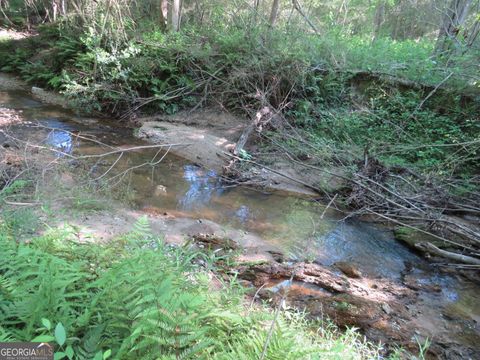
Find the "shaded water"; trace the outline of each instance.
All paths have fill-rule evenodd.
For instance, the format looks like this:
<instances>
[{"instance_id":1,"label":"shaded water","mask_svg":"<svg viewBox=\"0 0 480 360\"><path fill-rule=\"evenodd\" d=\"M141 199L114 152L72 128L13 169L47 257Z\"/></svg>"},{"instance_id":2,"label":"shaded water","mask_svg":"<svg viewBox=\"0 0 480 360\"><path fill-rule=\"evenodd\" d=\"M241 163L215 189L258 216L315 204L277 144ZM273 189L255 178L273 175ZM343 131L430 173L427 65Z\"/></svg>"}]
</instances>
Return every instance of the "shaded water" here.
<instances>
[{"instance_id":1,"label":"shaded water","mask_svg":"<svg viewBox=\"0 0 480 360\"><path fill-rule=\"evenodd\" d=\"M480 307L477 299L478 287L474 285L467 285L451 277L434 275L425 261L394 240L392 232L374 225L352 220L344 220L341 213L329 208L321 219L325 206L311 200L277 193L268 193L239 186L233 187L225 184L216 173L168 153L163 160L155 166L144 166L128 174L125 179L134 195L134 203L137 208L152 207L178 216L212 220L226 227L231 227L258 234L266 241L286 252L293 258L315 260L325 265L331 265L338 261L353 262L367 276L374 278L383 277L398 279L407 262L416 264L418 276L423 281L440 285L443 290L438 294L425 300L445 306L455 313L461 313L470 319L480 322ZM80 134L112 146L130 147L144 144L133 136L132 131L112 122L102 121L101 125L93 121L79 118L72 113L59 107L46 105L36 101L28 93L16 91L2 91L0 95L0 106L17 110L25 122L9 128L16 136L53 147L63 153L82 154L94 154L108 151L108 147L79 138L74 134ZM119 161L113 171L117 173L136 165L155 161L165 154L156 150L146 150L126 153ZM118 157L113 157L95 164L92 175L101 177Z\"/></svg>"}]
</instances>

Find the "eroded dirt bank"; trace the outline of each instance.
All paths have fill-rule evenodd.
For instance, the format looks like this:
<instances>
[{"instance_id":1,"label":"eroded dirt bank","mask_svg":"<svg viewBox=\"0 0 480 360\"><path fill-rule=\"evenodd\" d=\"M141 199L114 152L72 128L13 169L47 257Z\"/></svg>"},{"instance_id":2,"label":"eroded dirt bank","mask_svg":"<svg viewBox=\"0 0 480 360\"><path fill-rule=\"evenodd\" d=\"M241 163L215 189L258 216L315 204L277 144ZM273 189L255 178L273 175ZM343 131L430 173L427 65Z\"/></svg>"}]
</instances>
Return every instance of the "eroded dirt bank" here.
<instances>
[{"instance_id":1,"label":"eroded dirt bank","mask_svg":"<svg viewBox=\"0 0 480 360\"><path fill-rule=\"evenodd\" d=\"M212 108L208 108L192 112L184 111L176 115L139 118L140 127L137 133L138 137L152 143L178 144L169 150L176 154L208 168L231 175L229 166L233 159L232 154L235 145L248 125L250 120L228 113L223 110ZM320 180L315 172L285 161L278 157L277 161L271 158L268 166L258 166L254 163L246 161L239 167L235 167L235 178L244 183L267 189L289 192L304 195L319 195L311 188L303 184L310 184L321 183L324 189L330 191L338 190L345 185L340 178L333 175L325 174ZM247 142L246 147L247 153L259 151L255 142L256 136L252 135L253 141ZM340 169L332 169L334 173Z\"/></svg>"}]
</instances>

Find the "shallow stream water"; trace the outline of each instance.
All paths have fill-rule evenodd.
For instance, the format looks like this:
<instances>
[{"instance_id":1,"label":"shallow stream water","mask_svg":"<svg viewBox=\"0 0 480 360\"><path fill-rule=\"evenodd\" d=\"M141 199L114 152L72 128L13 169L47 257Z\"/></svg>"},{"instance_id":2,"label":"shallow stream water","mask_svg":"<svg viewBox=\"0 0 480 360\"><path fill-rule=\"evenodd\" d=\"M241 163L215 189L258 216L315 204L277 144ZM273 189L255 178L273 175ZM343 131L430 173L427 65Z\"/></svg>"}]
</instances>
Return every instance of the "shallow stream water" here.
<instances>
[{"instance_id":1,"label":"shallow stream water","mask_svg":"<svg viewBox=\"0 0 480 360\"><path fill-rule=\"evenodd\" d=\"M438 294L425 296L424 301L441 306L469 321L468 326L463 326L459 323L456 341L471 343L480 341L478 325L480 321L479 287L455 277L438 273L420 257L395 240L391 231L382 227L354 220L344 220L345 215L332 209L325 210L325 205L309 199L273 192L267 192L226 184L218 174L171 154L167 154L157 165L138 168L125 177L137 208L152 207L183 217L211 220L224 226L239 229L257 234L267 242L283 251L293 258L315 260L324 265L331 265L339 261L345 261L355 264L367 277L399 279L406 263L415 265L417 276L426 283L439 285L442 289ZM35 100L29 93L21 91L0 91L0 107L14 109L22 119L22 123L10 126L9 131L22 139L46 145L65 153L76 154L94 154L108 151L108 147L76 137L82 135L111 146L126 147L146 145L134 137L132 130L118 126L116 122L82 118L63 108L44 104ZM111 170L119 173L127 168L163 157L164 153L153 149L126 153ZM99 175L103 174L117 158L116 156L95 165L94 172Z\"/></svg>"}]
</instances>

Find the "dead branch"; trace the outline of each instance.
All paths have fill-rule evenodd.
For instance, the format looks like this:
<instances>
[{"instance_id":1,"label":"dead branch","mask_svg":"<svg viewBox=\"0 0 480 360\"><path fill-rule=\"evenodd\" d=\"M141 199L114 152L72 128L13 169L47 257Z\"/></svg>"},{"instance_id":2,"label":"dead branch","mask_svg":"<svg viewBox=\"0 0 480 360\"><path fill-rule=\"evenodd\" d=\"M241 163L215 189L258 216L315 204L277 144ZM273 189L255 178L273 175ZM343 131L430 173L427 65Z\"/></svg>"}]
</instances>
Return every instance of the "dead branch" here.
<instances>
[{"instance_id":1,"label":"dead branch","mask_svg":"<svg viewBox=\"0 0 480 360\"><path fill-rule=\"evenodd\" d=\"M428 99L435 94L435 92L455 73L451 72L441 81L435 87L420 103L415 110L412 115L419 111L423 106Z\"/></svg>"},{"instance_id":2,"label":"dead branch","mask_svg":"<svg viewBox=\"0 0 480 360\"><path fill-rule=\"evenodd\" d=\"M162 144L145 145L137 146L126 148L117 148L111 151L99 154L83 155L76 156L54 148L52 147L34 144L24 140L22 140L6 133L6 132L0 129L0 132L5 134L9 138L20 143L24 144L28 147L44 150L50 151L68 158L76 160L81 160L97 158L103 158L108 156L122 153L131 152L150 149L169 148L176 146L188 146L192 143L184 143ZM87 138L83 139L90 140L92 139Z\"/></svg>"},{"instance_id":3,"label":"dead branch","mask_svg":"<svg viewBox=\"0 0 480 360\"><path fill-rule=\"evenodd\" d=\"M474 265L480 265L480 259L475 258L461 254L456 253L440 249L431 243L429 242L423 242L415 245L416 247L423 251L429 252L438 256L443 257L457 261L467 264Z\"/></svg>"},{"instance_id":4,"label":"dead branch","mask_svg":"<svg viewBox=\"0 0 480 360\"><path fill-rule=\"evenodd\" d=\"M414 226L405 222L402 222L391 217L383 214L379 213L367 208L365 211L382 218L386 220L397 224L403 226L410 228L410 229L418 231L425 234L436 238L446 243L466 249L474 251L476 250L464 244L461 244L457 242L447 239L432 232L427 231L417 226Z\"/></svg>"},{"instance_id":5,"label":"dead branch","mask_svg":"<svg viewBox=\"0 0 480 360\"><path fill-rule=\"evenodd\" d=\"M261 164L252 160L243 159L227 152L223 152L223 154L235 159L235 160L249 163L259 167L276 174L281 176L292 181L302 185L316 192L320 193L324 192L323 190L313 185L307 183L303 181L292 177L281 172Z\"/></svg>"},{"instance_id":6,"label":"dead branch","mask_svg":"<svg viewBox=\"0 0 480 360\"><path fill-rule=\"evenodd\" d=\"M292 0L293 6L295 10L299 12L299 13L305 20L315 33L318 34L319 32L317 28L313 23L306 15L298 1L299 0Z\"/></svg>"},{"instance_id":7,"label":"dead branch","mask_svg":"<svg viewBox=\"0 0 480 360\"><path fill-rule=\"evenodd\" d=\"M330 207L334 202L338 195L338 193L336 193L325 208L320 217L320 219L323 219L326 213Z\"/></svg>"}]
</instances>

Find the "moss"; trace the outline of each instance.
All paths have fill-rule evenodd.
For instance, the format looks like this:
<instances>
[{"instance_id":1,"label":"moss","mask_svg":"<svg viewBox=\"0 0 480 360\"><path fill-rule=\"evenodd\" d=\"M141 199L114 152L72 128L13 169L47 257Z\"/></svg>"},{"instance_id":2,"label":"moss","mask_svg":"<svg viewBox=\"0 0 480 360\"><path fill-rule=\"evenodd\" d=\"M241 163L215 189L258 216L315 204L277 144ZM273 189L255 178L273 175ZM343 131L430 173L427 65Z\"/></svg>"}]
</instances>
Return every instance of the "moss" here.
<instances>
[{"instance_id":1,"label":"moss","mask_svg":"<svg viewBox=\"0 0 480 360\"><path fill-rule=\"evenodd\" d=\"M442 241L430 235L424 233L420 231L404 226L399 226L394 229L394 235L397 240L403 243L409 247L413 249L418 250L418 248L414 245L424 242L428 242L438 246L442 244Z\"/></svg>"}]
</instances>

